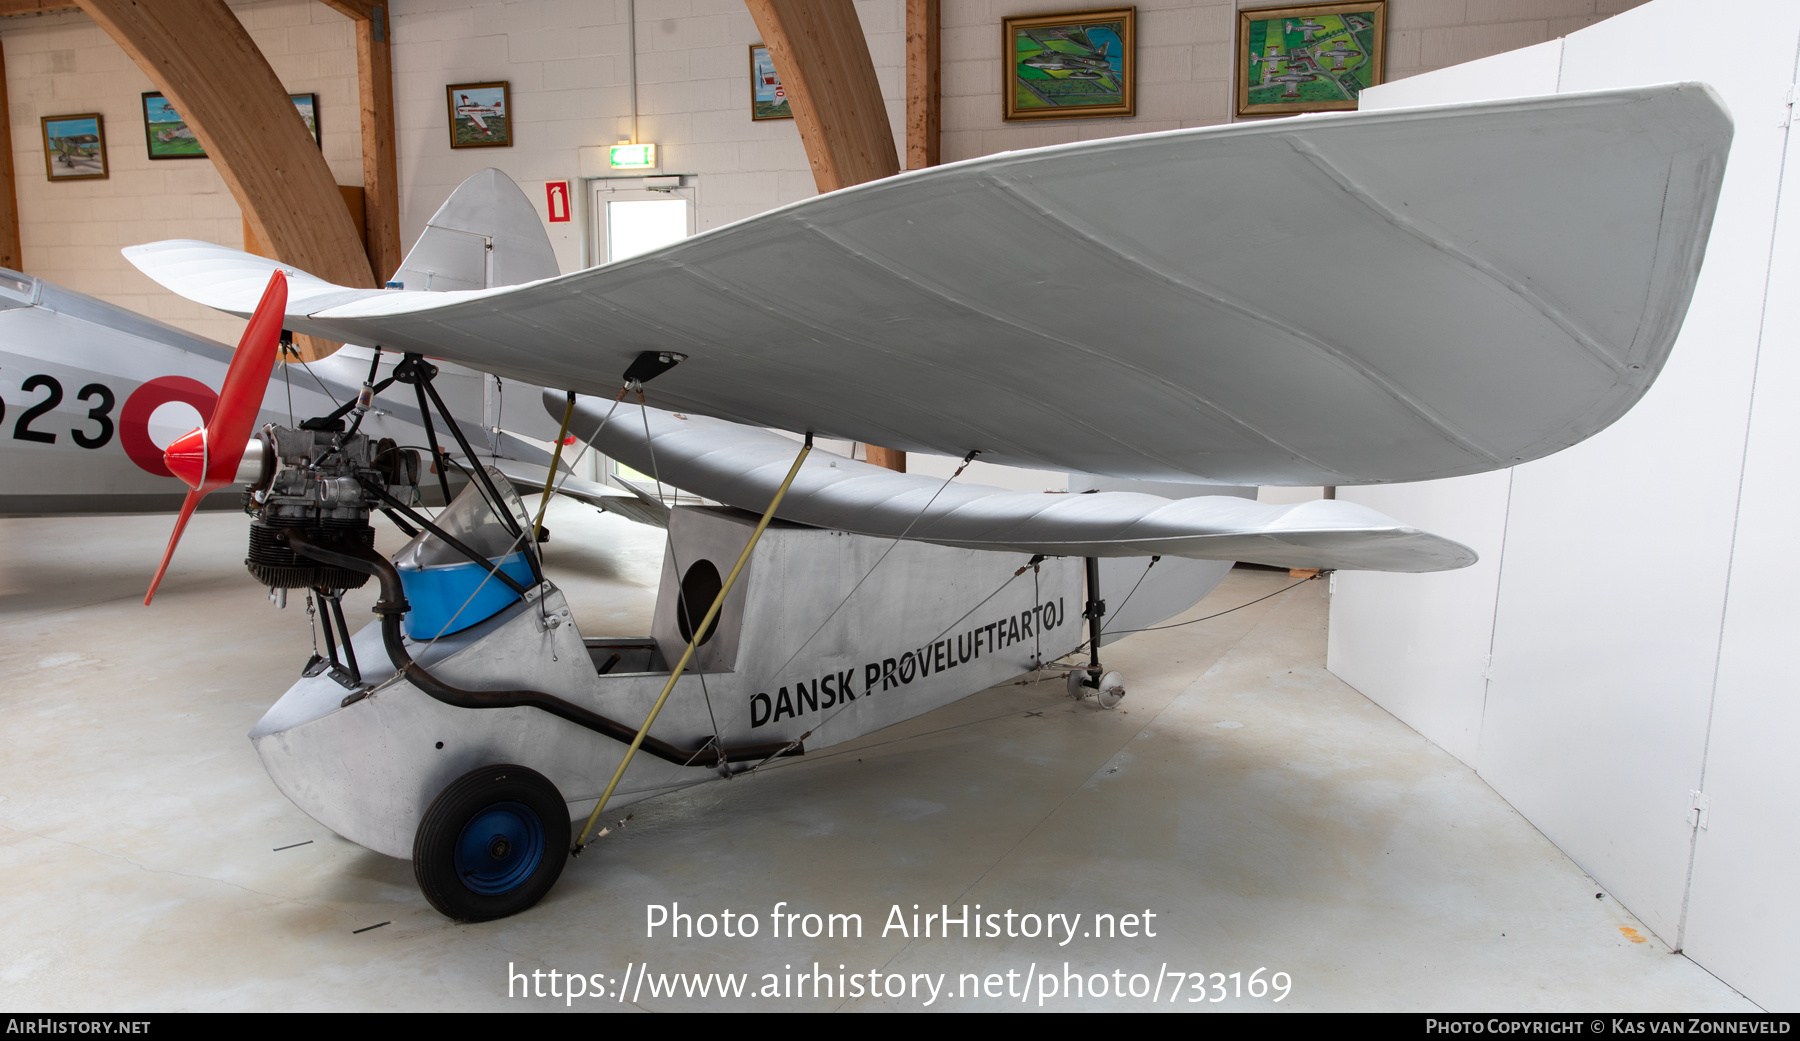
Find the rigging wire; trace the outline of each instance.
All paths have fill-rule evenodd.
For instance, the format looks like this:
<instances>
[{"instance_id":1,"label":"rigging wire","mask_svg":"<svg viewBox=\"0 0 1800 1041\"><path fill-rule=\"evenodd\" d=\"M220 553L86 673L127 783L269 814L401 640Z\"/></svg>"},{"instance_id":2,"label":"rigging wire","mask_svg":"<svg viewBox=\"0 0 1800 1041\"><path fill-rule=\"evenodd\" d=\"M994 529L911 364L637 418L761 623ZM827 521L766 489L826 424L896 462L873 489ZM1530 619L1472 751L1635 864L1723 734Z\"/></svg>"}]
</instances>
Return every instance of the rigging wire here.
<instances>
[{"instance_id":1,"label":"rigging wire","mask_svg":"<svg viewBox=\"0 0 1800 1041\"><path fill-rule=\"evenodd\" d=\"M900 535L894 537L882 554L839 603L825 617L813 631L771 675L779 675L839 612L888 557L896 546L905 538L943 492L967 467L979 455L979 450L972 450L964 458L960 466L940 486L914 516Z\"/></svg>"},{"instance_id":2,"label":"rigging wire","mask_svg":"<svg viewBox=\"0 0 1800 1041\"><path fill-rule=\"evenodd\" d=\"M1198 618L1170 624L1127 630L1116 631L1113 635L1125 635L1133 633L1164 630L1186 626L1214 619L1248 607L1287 592L1310 581L1315 581L1330 574L1331 570L1321 570L1318 574L1310 576L1283 588L1231 608ZM1081 653L1086 650L1090 641L1085 641L1062 657Z\"/></svg>"},{"instance_id":3,"label":"rigging wire","mask_svg":"<svg viewBox=\"0 0 1800 1041\"><path fill-rule=\"evenodd\" d=\"M1162 559L1160 555L1152 555L1145 571L1139 578L1117 609L1112 613L1115 620L1122 615L1124 610L1153 567ZM1109 634L1109 630L1103 625L1099 634L1103 637Z\"/></svg>"},{"instance_id":4,"label":"rigging wire","mask_svg":"<svg viewBox=\"0 0 1800 1041\"><path fill-rule=\"evenodd\" d=\"M694 615L687 602L687 594L683 587L685 574L674 545L672 523L665 524L665 544L674 570L677 616L688 620L690 630L695 624ZM662 498L662 487L648 420L647 406L641 382L638 382L637 390L651 468L651 475L657 486L659 502ZM719 728L707 685L704 670L696 664L695 673L699 678L716 741L721 741ZM690 631L690 639L694 640L697 654L699 644L705 642L704 635L698 631Z\"/></svg>"},{"instance_id":5,"label":"rigging wire","mask_svg":"<svg viewBox=\"0 0 1800 1041\"><path fill-rule=\"evenodd\" d=\"M445 629L431 639L420 653L421 658L435 643L450 631L449 626L453 625L460 616L480 593L487 583L493 579L493 571L488 571L477 585L475 589L452 616ZM578 461L592 443L592 438L583 443L582 449L570 460L570 470L563 474L557 485L558 491L562 483L573 473L573 464ZM532 529L525 529L520 532L509 545L502 556L502 560L516 551L522 544L526 530ZM457 466L472 483L476 483L471 472L460 463L446 453L442 458ZM609 410L606 418L601 421L602 428L611 417L613 410ZM613 407L615 410L619 401L623 399L623 391L617 400L616 398ZM487 496L483 493L484 501Z\"/></svg>"},{"instance_id":6,"label":"rigging wire","mask_svg":"<svg viewBox=\"0 0 1800 1041\"><path fill-rule=\"evenodd\" d=\"M294 415L292 396L291 373L290 363L282 362L281 367L286 387L287 408L289 416L289 427L297 426ZM279 347L283 356L292 353L297 357L297 352L291 345L283 344Z\"/></svg>"},{"instance_id":7,"label":"rigging wire","mask_svg":"<svg viewBox=\"0 0 1800 1041\"><path fill-rule=\"evenodd\" d=\"M1034 585L1036 580L1036 565L1028 564L1016 571L991 592L928 642L934 644L982 606L992 600L1028 570L1034 571ZM849 706L850 701L844 701L798 738L790 742L778 753L741 772L752 773L773 761L832 721ZM1031 671L1035 672L1043 667L1040 663L1034 665ZM1034 661L1041 657L1041 650L1034 655Z\"/></svg>"},{"instance_id":8,"label":"rigging wire","mask_svg":"<svg viewBox=\"0 0 1800 1041\"><path fill-rule=\"evenodd\" d=\"M311 370L308 362L300 356L297 347L294 351L296 359L307 373L311 376L335 407L341 407L341 405L323 381Z\"/></svg>"}]
</instances>

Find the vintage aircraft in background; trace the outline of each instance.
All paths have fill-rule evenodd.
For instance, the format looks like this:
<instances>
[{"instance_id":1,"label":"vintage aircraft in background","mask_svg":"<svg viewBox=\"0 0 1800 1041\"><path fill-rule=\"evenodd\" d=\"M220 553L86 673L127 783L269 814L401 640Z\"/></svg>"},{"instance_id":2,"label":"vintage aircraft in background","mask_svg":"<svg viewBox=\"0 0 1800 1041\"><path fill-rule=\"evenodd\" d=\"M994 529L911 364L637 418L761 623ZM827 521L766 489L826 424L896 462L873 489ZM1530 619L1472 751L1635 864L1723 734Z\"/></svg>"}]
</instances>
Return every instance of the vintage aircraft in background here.
<instances>
[{"instance_id":1,"label":"vintage aircraft in background","mask_svg":"<svg viewBox=\"0 0 1800 1041\"><path fill-rule=\"evenodd\" d=\"M1330 51L1315 47L1310 52L1315 64L1326 58L1331 58L1333 62L1333 71L1344 71L1346 59L1354 57L1363 57L1362 51L1352 47L1346 47L1344 40L1339 40Z\"/></svg>"},{"instance_id":2,"label":"vintage aircraft in background","mask_svg":"<svg viewBox=\"0 0 1800 1041\"><path fill-rule=\"evenodd\" d=\"M56 161L68 167L73 167L77 159L92 159L98 155L100 142L98 134L85 133L53 137L50 142L56 151Z\"/></svg>"},{"instance_id":3,"label":"vintage aircraft in background","mask_svg":"<svg viewBox=\"0 0 1800 1041\"><path fill-rule=\"evenodd\" d=\"M1289 20L1284 23L1285 33L1301 32L1303 36L1303 41L1310 42L1314 34L1326 31L1327 27L1308 18L1303 18L1297 22Z\"/></svg>"},{"instance_id":4,"label":"vintage aircraft in background","mask_svg":"<svg viewBox=\"0 0 1800 1041\"><path fill-rule=\"evenodd\" d=\"M1250 61L1253 67L1259 65L1266 66L1265 76L1278 72L1280 65L1288 60L1288 56L1282 52L1279 46L1272 42L1267 48L1265 54L1259 55L1254 53L1250 54Z\"/></svg>"},{"instance_id":5,"label":"vintage aircraft in background","mask_svg":"<svg viewBox=\"0 0 1800 1041\"><path fill-rule=\"evenodd\" d=\"M133 264L187 298L253 319L237 360L262 373L278 327L404 353L395 380L429 388L436 356L550 389L549 411L612 456L730 506L671 510L661 593L650 635L583 636L537 556L531 516L486 470L432 523L402 509L417 476L361 432L354 417L265 431L269 466L251 490L251 566L259 583L334 590L377 579L379 621L354 634L337 614L343 654L292 686L250 734L271 778L298 806L343 837L412 862L423 893L446 915L475 920L519 912L542 897L609 808L853 738L1079 652L1071 692L1119 696L1097 653L1136 594L1097 588L1101 560L1187 559L1222 570L1232 559L1296 567L1431 572L1473 563L1468 548L1341 500L1275 507L1232 497L1012 493L885 471L811 451L812 434L1007 464L1138 479L1241 485L1342 485L1425 480L1491 471L1559 452L1610 425L1644 395L1669 355L1700 270L1731 136L1731 118L1704 84L1680 84L1461 105L1234 124L1009 152L904 174L795 203L617 263L523 285L442 293L354 291L221 246L179 240L128 248ZM419 529L393 560L368 548L367 515L387 507ZM231 479L205 459L201 431L170 447L194 489Z\"/></svg>"},{"instance_id":6,"label":"vintage aircraft in background","mask_svg":"<svg viewBox=\"0 0 1800 1041\"><path fill-rule=\"evenodd\" d=\"M1301 71L1296 66L1288 71L1276 75L1266 76L1263 81L1264 85L1279 83L1285 85L1283 97L1298 97L1298 89L1300 84L1315 81L1318 77L1311 73ZM1290 65L1297 66L1301 63L1296 61Z\"/></svg>"},{"instance_id":7,"label":"vintage aircraft in background","mask_svg":"<svg viewBox=\"0 0 1800 1041\"><path fill-rule=\"evenodd\" d=\"M0 269L0 514L168 511L180 506L186 491L162 459L164 446L211 415L233 351L225 345L34 277ZM529 202L506 175L487 169L467 180L435 215L395 278L443 290L523 283L558 274L554 254ZM551 456L528 441L551 441L559 428L538 406L539 389L445 362L436 385L456 410L483 417L476 449L483 463L501 466L520 487L542 487ZM351 345L315 363L282 365L263 397L257 426L327 414L356 397L364 382L385 378L401 357ZM424 446L436 436L425 430L416 402L389 400L364 423L364 431L403 445ZM639 520L660 519L633 494L610 492L595 483L573 478L564 491ZM214 496L206 508L238 509L236 490ZM442 503L445 490L428 482L422 496ZM449 489L460 489L464 479L453 467L445 474ZM262 463L258 455L245 461L245 481L252 478Z\"/></svg>"},{"instance_id":8,"label":"vintage aircraft in background","mask_svg":"<svg viewBox=\"0 0 1800 1041\"><path fill-rule=\"evenodd\" d=\"M1103 44L1089 55L1076 55L1046 47L1037 54L1019 63L1025 66L1049 72L1070 72L1070 78L1096 79L1118 75L1108 55L1109 44Z\"/></svg>"}]
</instances>

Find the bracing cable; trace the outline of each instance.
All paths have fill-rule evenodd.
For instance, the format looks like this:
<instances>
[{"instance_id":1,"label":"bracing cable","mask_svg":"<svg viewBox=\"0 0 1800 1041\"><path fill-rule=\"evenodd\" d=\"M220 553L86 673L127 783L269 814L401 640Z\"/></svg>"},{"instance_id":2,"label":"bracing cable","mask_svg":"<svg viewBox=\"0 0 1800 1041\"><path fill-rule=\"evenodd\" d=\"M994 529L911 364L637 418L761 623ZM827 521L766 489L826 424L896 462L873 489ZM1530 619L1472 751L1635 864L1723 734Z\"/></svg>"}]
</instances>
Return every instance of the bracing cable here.
<instances>
[{"instance_id":1,"label":"bracing cable","mask_svg":"<svg viewBox=\"0 0 1800 1041\"><path fill-rule=\"evenodd\" d=\"M970 615L1002 592L1028 570L1032 570L1034 574L1034 589L1036 578L1036 563L1029 563L1015 571L997 587L929 641L934 644L955 628ZM798 738L788 744L783 752L793 747L827 725L849 706L850 701L844 701L832 711ZM783 753L779 752L742 772L752 773L780 757ZM1034 669L1042 667L1039 663ZM1041 656L1041 651L1034 658Z\"/></svg>"},{"instance_id":2,"label":"bracing cable","mask_svg":"<svg viewBox=\"0 0 1800 1041\"><path fill-rule=\"evenodd\" d=\"M1147 565L1145 570L1116 610L1112 614L1115 619L1121 616L1125 608L1149 574L1151 569L1162 559L1160 555L1153 555ZM1103 637L1109 634L1107 628L1103 625L1099 634Z\"/></svg>"},{"instance_id":3,"label":"bracing cable","mask_svg":"<svg viewBox=\"0 0 1800 1041\"><path fill-rule=\"evenodd\" d=\"M801 642L782 664L771 673L778 676L842 609L875 571L879 568L893 550L910 532L943 492L967 467L979 453L977 449L968 453L958 468L940 486L914 516L900 535L894 537L882 554L845 596L825 617L807 638Z\"/></svg>"},{"instance_id":4,"label":"bracing cable","mask_svg":"<svg viewBox=\"0 0 1800 1041\"><path fill-rule=\"evenodd\" d=\"M1113 635L1125 635L1133 633L1164 630L1195 624L1217 618L1248 607L1287 592L1310 581L1314 581L1329 574L1329 571L1322 571L1317 574L1304 579L1248 602L1205 616L1180 622L1137 629L1116 631ZM1085 641L1063 657L1080 653L1087 649L1089 641Z\"/></svg>"},{"instance_id":5,"label":"bracing cable","mask_svg":"<svg viewBox=\"0 0 1800 1041\"><path fill-rule=\"evenodd\" d=\"M677 616L687 618L691 627L694 613L687 603L687 596L683 585L685 574L673 541L673 521L665 526L665 545L674 570ZM656 484L659 502L662 498L662 487L648 420L648 414L644 391L638 383L638 394L651 470L651 475ZM699 679L715 738L721 733L712 704L704 670L697 667L694 672ZM697 645L705 640L705 634L696 631L689 633Z\"/></svg>"}]
</instances>

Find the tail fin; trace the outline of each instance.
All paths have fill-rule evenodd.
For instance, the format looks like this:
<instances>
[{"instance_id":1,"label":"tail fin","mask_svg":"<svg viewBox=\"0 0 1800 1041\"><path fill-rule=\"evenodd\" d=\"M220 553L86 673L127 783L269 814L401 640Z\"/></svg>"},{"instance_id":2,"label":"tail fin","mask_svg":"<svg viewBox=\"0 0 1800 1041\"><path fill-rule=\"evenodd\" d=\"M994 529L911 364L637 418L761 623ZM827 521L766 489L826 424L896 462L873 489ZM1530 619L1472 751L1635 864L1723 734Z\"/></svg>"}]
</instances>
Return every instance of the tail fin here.
<instances>
[{"instance_id":1,"label":"tail fin","mask_svg":"<svg viewBox=\"0 0 1800 1041\"><path fill-rule=\"evenodd\" d=\"M561 272L537 211L514 181L497 169L482 169L463 182L437 211L393 278L409 290L465 290L517 284L556 276Z\"/></svg>"}]
</instances>

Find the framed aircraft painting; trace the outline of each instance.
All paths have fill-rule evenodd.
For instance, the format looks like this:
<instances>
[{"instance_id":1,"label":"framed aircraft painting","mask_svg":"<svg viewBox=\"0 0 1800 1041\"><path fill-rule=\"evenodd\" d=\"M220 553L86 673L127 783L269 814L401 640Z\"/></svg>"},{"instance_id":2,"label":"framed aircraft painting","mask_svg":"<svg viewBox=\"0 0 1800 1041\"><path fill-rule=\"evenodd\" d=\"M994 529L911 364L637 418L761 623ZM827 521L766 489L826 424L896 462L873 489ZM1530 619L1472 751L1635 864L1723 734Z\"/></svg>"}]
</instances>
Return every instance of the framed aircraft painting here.
<instances>
[{"instance_id":1,"label":"framed aircraft painting","mask_svg":"<svg viewBox=\"0 0 1800 1041\"><path fill-rule=\"evenodd\" d=\"M1356 109L1361 91L1383 82L1385 59L1385 19L1387 0L1360 0L1352 2L1239 10L1236 56L1236 113L1238 117Z\"/></svg>"},{"instance_id":2,"label":"framed aircraft painting","mask_svg":"<svg viewBox=\"0 0 1800 1041\"><path fill-rule=\"evenodd\" d=\"M1135 114L1135 6L1005 18L1002 27L1002 63L1007 79L1003 92L1004 120L1017 120L1131 116Z\"/></svg>"},{"instance_id":3,"label":"framed aircraft painting","mask_svg":"<svg viewBox=\"0 0 1800 1041\"><path fill-rule=\"evenodd\" d=\"M102 116L96 113L41 118L47 179L51 181L82 179L103 179L108 177Z\"/></svg>"},{"instance_id":4,"label":"framed aircraft painting","mask_svg":"<svg viewBox=\"0 0 1800 1041\"><path fill-rule=\"evenodd\" d=\"M450 141L450 148L507 147L512 146L509 85L507 81L481 83L455 84L446 86Z\"/></svg>"},{"instance_id":5,"label":"framed aircraft painting","mask_svg":"<svg viewBox=\"0 0 1800 1041\"><path fill-rule=\"evenodd\" d=\"M753 121L788 119L794 118L792 110L769 50L764 44L750 44L749 55L751 79L751 117Z\"/></svg>"},{"instance_id":6,"label":"framed aircraft painting","mask_svg":"<svg viewBox=\"0 0 1800 1041\"><path fill-rule=\"evenodd\" d=\"M207 154L193 131L165 96L159 92L143 92L142 97L148 158L153 160L195 158L204 158Z\"/></svg>"},{"instance_id":7,"label":"framed aircraft painting","mask_svg":"<svg viewBox=\"0 0 1800 1041\"><path fill-rule=\"evenodd\" d=\"M148 157L152 159L205 158L207 154L192 130L165 96L159 92L144 92L142 96ZM323 148L318 113L318 97L316 93L289 95L316 145Z\"/></svg>"}]
</instances>

